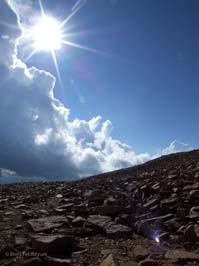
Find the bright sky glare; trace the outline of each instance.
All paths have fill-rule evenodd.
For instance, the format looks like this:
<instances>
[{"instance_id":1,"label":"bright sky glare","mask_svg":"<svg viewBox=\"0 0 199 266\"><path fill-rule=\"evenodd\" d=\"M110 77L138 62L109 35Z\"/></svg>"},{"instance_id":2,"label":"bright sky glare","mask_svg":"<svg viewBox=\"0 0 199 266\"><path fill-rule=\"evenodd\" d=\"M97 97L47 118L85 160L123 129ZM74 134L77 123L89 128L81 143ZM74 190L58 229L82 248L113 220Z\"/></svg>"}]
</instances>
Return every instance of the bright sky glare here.
<instances>
[{"instance_id":1,"label":"bright sky glare","mask_svg":"<svg viewBox=\"0 0 199 266\"><path fill-rule=\"evenodd\" d=\"M53 18L51 17L45 16L43 17L42 17L40 22L32 28L32 34L34 42L34 48L39 51L40 50L45 50L50 51L57 50L61 48L62 40L62 35L61 28L57 21Z\"/></svg>"}]
</instances>

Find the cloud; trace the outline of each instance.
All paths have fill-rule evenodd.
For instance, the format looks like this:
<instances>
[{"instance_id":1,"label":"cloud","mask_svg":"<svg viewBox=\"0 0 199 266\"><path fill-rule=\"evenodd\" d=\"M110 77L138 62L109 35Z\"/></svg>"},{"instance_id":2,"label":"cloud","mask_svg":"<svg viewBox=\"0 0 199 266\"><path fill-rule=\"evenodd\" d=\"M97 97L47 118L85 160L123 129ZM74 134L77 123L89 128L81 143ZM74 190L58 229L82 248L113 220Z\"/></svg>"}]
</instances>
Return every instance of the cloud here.
<instances>
[{"instance_id":1,"label":"cloud","mask_svg":"<svg viewBox=\"0 0 199 266\"><path fill-rule=\"evenodd\" d=\"M70 114L70 110L63 105L59 100L55 98L53 92L56 80L50 73L33 67L29 68L19 58L18 54L20 42L19 38L22 33L23 16L24 8L28 12L30 12L32 2L27 2L25 7L20 6L21 0L10 1L0 0L0 13L1 21L5 22L0 24L0 52L0 69L1 77L0 90L0 167L10 169L24 176L30 176L63 177L70 178L87 176L101 172L105 172L142 163L155 157L147 153L137 154L127 145L118 140L113 139L111 135L113 128L111 121L103 121L100 116L94 117L88 121L76 119L72 121L69 120ZM187 144L180 143L172 142L169 147L163 150L161 154L166 154L178 151L180 144L182 148L187 148Z\"/></svg>"},{"instance_id":2,"label":"cloud","mask_svg":"<svg viewBox=\"0 0 199 266\"><path fill-rule=\"evenodd\" d=\"M148 153L136 155L129 146L111 137L112 123L108 120L103 122L100 116L95 117L88 121L76 119L72 121L69 120L70 111L55 97L53 91L56 80L50 73L33 67L29 68L18 57L19 36L23 33L19 13L23 11L19 7L20 1L11 1L1 0L0 7L0 15L1 19L4 23L0 25L0 50L5 52L0 54L0 71L1 75L0 92L0 166L17 172L22 175L34 176L33 175L53 177L64 177L68 178L85 176L129 166L149 160L150 156ZM31 5L27 5L27 10Z\"/></svg>"},{"instance_id":3,"label":"cloud","mask_svg":"<svg viewBox=\"0 0 199 266\"><path fill-rule=\"evenodd\" d=\"M187 144L180 142L176 140L174 140L169 146L162 150L162 155L167 155L173 153L180 152L189 151L193 148L188 144Z\"/></svg>"}]
</instances>

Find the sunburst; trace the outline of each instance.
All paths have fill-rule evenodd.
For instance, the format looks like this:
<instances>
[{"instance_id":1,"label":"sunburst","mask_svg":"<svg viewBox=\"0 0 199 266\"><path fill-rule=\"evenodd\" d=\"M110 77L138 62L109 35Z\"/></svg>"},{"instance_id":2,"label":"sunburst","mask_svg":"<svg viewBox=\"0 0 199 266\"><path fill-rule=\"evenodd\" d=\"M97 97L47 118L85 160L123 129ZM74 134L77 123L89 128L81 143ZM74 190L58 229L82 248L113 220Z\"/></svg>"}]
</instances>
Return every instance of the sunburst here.
<instances>
[{"instance_id":1,"label":"sunburst","mask_svg":"<svg viewBox=\"0 0 199 266\"><path fill-rule=\"evenodd\" d=\"M41 0L38 1L40 8L41 14L36 24L35 24L30 27L25 31L27 36L31 43L31 52L25 61L27 61L35 54L42 51L47 51L51 53L52 57L60 84L62 84L60 72L56 54L56 51L61 49L63 45L71 46L89 52L101 54L105 55L105 53L96 49L93 49L89 47L82 45L78 43L72 42L68 39L70 35L69 33L65 34L64 33L67 28L68 23L77 13L81 8L85 6L87 0L78 0L72 9L71 13L61 22L56 18L45 14L45 11ZM71 35L74 34L72 31Z\"/></svg>"}]
</instances>

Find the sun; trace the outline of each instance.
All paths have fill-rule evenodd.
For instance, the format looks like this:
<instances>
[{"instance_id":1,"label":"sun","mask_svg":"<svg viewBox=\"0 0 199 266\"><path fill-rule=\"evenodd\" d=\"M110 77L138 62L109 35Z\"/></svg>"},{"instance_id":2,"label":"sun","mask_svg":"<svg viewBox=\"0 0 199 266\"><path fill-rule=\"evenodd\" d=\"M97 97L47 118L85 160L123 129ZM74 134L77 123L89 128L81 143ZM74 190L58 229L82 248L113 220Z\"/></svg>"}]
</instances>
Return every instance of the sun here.
<instances>
[{"instance_id":1,"label":"sun","mask_svg":"<svg viewBox=\"0 0 199 266\"><path fill-rule=\"evenodd\" d=\"M40 9L41 14L37 17L37 21L33 24L27 27L23 27L23 34L21 39L22 43L28 43L28 48L30 48L30 52L24 60L25 63L32 58L36 53L45 51L50 52L56 70L59 83L62 87L62 82L59 67L59 63L57 59L56 51L61 49L64 46L69 46L89 52L107 56L107 54L99 50L93 49L83 45L71 41L70 38L71 36L72 38L83 34L80 32L71 32L67 26L69 21L80 11L87 2L87 0L77 0L75 4L71 9L71 11L67 17L62 21L46 14L43 5L42 0L38 0L38 4Z\"/></svg>"},{"instance_id":2,"label":"sun","mask_svg":"<svg viewBox=\"0 0 199 266\"><path fill-rule=\"evenodd\" d=\"M62 43L62 33L61 28L57 20L52 17L48 16L45 16L41 18L41 20L30 30L32 31L33 45L35 50L40 51L53 51L61 49Z\"/></svg>"}]
</instances>

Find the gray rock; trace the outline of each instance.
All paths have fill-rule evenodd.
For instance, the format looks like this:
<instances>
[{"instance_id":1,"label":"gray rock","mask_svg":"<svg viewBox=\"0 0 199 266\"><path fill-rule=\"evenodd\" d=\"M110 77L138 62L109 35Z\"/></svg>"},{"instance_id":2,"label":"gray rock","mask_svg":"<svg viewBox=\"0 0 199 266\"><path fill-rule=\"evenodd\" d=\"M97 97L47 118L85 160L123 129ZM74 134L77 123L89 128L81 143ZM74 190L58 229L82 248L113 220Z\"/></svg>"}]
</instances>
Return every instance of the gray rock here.
<instances>
[{"instance_id":1,"label":"gray rock","mask_svg":"<svg viewBox=\"0 0 199 266\"><path fill-rule=\"evenodd\" d=\"M46 257L48 258L45 258L45 266L72 266L71 260L69 259L62 259L50 257Z\"/></svg>"},{"instance_id":2,"label":"gray rock","mask_svg":"<svg viewBox=\"0 0 199 266\"><path fill-rule=\"evenodd\" d=\"M134 255L137 260L142 260L146 258L149 254L149 250L144 247L140 245L137 245L133 250Z\"/></svg>"},{"instance_id":3,"label":"gray rock","mask_svg":"<svg viewBox=\"0 0 199 266\"><path fill-rule=\"evenodd\" d=\"M133 230L130 227L119 224L113 223L115 222L111 222L107 224L104 228L106 233L108 237L117 238L126 238L130 237Z\"/></svg>"},{"instance_id":4,"label":"gray rock","mask_svg":"<svg viewBox=\"0 0 199 266\"><path fill-rule=\"evenodd\" d=\"M113 206L114 205L118 205L119 201L118 203L118 200L117 200L113 197L112 196L104 200L104 205L108 205Z\"/></svg>"},{"instance_id":5,"label":"gray rock","mask_svg":"<svg viewBox=\"0 0 199 266\"><path fill-rule=\"evenodd\" d=\"M38 219L33 219L28 221L28 223L31 227L34 232L43 232L51 230L55 228L58 228L68 223L68 219L63 216L51 216L47 217Z\"/></svg>"},{"instance_id":6,"label":"gray rock","mask_svg":"<svg viewBox=\"0 0 199 266\"><path fill-rule=\"evenodd\" d=\"M144 207L142 208L147 208L145 209L152 207L158 203L160 201L157 199L152 199L150 200L142 206Z\"/></svg>"},{"instance_id":7,"label":"gray rock","mask_svg":"<svg viewBox=\"0 0 199 266\"><path fill-rule=\"evenodd\" d=\"M114 259L112 254L111 254L104 260L103 261L100 265L101 266L115 266L115 264Z\"/></svg>"},{"instance_id":8,"label":"gray rock","mask_svg":"<svg viewBox=\"0 0 199 266\"><path fill-rule=\"evenodd\" d=\"M87 220L90 223L101 228L104 228L111 220L111 218L107 216L95 215L90 215Z\"/></svg>"},{"instance_id":9,"label":"gray rock","mask_svg":"<svg viewBox=\"0 0 199 266\"><path fill-rule=\"evenodd\" d=\"M72 224L75 226L81 226L79 227L83 226L83 225L86 221L86 219L82 218L84 217L79 216L77 217L76 218L72 220Z\"/></svg>"},{"instance_id":10,"label":"gray rock","mask_svg":"<svg viewBox=\"0 0 199 266\"><path fill-rule=\"evenodd\" d=\"M38 252L50 254L64 254L71 255L73 247L74 241L74 237L70 236L60 235L35 235L31 237L32 239L32 247L34 247Z\"/></svg>"},{"instance_id":11,"label":"gray rock","mask_svg":"<svg viewBox=\"0 0 199 266\"><path fill-rule=\"evenodd\" d=\"M137 265L139 266L159 266L160 265L159 262L151 259L147 259L143 261L142 261Z\"/></svg>"},{"instance_id":12,"label":"gray rock","mask_svg":"<svg viewBox=\"0 0 199 266\"><path fill-rule=\"evenodd\" d=\"M193 219L199 219L199 206L195 206L191 208L189 213L189 217Z\"/></svg>"},{"instance_id":13,"label":"gray rock","mask_svg":"<svg viewBox=\"0 0 199 266\"><path fill-rule=\"evenodd\" d=\"M199 254L197 254L193 252L189 252L182 250L168 250L165 255L165 258L168 259L178 261L199 261Z\"/></svg>"}]
</instances>

